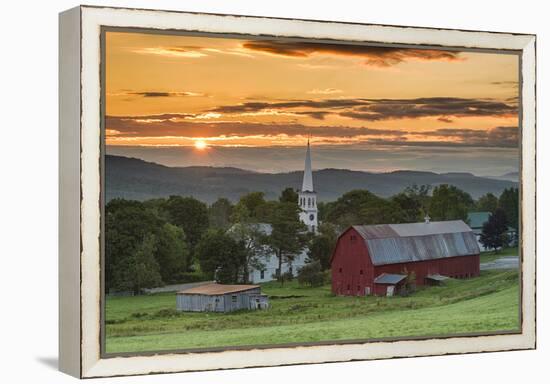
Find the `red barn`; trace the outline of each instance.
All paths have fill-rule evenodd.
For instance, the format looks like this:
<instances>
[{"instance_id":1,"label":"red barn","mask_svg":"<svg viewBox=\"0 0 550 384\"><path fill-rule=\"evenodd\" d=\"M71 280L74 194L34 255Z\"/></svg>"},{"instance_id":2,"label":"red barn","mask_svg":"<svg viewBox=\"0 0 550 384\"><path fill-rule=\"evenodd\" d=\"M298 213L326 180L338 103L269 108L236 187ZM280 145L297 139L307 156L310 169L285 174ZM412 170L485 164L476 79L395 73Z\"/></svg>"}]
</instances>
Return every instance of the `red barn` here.
<instances>
[{"instance_id":1,"label":"red barn","mask_svg":"<svg viewBox=\"0 0 550 384\"><path fill-rule=\"evenodd\" d=\"M331 259L332 285L332 293L339 295L354 295L359 296L372 294L383 295L390 295L398 291L406 281L406 274L415 272L417 285L440 281L446 277L463 278L478 276L480 267L479 250L475 235L469 226L459 219L458 221L448 221L402 224L391 224L360 226L352 226L340 235Z\"/></svg>"}]
</instances>

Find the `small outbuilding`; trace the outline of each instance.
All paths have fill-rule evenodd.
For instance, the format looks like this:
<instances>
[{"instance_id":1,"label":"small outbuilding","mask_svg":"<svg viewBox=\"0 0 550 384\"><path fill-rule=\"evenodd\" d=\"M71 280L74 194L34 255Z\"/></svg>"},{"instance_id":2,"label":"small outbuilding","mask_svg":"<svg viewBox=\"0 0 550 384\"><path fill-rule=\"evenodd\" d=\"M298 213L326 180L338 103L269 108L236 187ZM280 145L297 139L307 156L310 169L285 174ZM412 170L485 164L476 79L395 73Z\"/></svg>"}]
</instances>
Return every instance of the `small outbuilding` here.
<instances>
[{"instance_id":1,"label":"small outbuilding","mask_svg":"<svg viewBox=\"0 0 550 384\"><path fill-rule=\"evenodd\" d=\"M383 273L374 279L374 294L380 296L392 296L400 293L403 288L407 278L407 275L397 274Z\"/></svg>"},{"instance_id":2,"label":"small outbuilding","mask_svg":"<svg viewBox=\"0 0 550 384\"><path fill-rule=\"evenodd\" d=\"M229 312L242 309L253 310L268 309L269 303L267 295L261 293L261 289L259 285L230 285L213 283L195 287L177 292L176 299L176 309L180 311L203 312Z\"/></svg>"}]
</instances>

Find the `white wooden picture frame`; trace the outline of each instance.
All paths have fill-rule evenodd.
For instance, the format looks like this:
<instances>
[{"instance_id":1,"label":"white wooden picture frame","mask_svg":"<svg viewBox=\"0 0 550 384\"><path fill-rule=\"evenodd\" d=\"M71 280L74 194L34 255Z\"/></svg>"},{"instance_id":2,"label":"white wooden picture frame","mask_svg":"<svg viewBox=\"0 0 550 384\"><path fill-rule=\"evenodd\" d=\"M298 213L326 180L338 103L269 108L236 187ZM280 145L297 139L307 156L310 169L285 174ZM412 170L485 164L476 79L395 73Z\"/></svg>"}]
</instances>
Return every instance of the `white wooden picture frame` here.
<instances>
[{"instance_id":1,"label":"white wooden picture frame","mask_svg":"<svg viewBox=\"0 0 550 384\"><path fill-rule=\"evenodd\" d=\"M317 363L510 350L533 349L536 344L536 321L535 278L536 274L535 175L536 158L535 35L378 25L205 14L151 10L80 6L60 14L59 44L60 136L60 252L59 256L60 340L60 370L76 377L84 378L237 368ZM521 333L383 341L358 342L228 350L196 353L176 351L156 354L109 356L102 353L102 267L101 254L102 176L101 33L103 27L118 27L156 30L293 37L394 45L479 50L511 50L521 55L520 96L520 199Z\"/></svg>"}]
</instances>

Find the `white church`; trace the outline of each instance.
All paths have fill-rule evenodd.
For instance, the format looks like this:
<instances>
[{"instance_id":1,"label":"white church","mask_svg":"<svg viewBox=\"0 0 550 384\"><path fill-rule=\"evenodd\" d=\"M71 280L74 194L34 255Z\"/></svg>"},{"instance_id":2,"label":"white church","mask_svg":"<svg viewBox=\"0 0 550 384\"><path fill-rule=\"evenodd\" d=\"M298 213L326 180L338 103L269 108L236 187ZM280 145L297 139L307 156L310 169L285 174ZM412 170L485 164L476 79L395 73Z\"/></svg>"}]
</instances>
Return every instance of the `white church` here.
<instances>
[{"instance_id":1,"label":"white church","mask_svg":"<svg viewBox=\"0 0 550 384\"><path fill-rule=\"evenodd\" d=\"M313 187L310 144L308 139L307 145L303 178L302 187L299 193L299 205L301 209L300 219L308 228L309 232L316 232L318 227L317 197ZM274 255L267 255L262 261L265 266L262 270L256 269L251 269L249 276L250 283L257 283L275 280L275 277L278 273L278 258ZM289 272L295 275L300 268L306 264L308 248L306 248L291 262L283 263L281 274ZM269 235L272 229L270 224L260 224L262 232Z\"/></svg>"}]
</instances>

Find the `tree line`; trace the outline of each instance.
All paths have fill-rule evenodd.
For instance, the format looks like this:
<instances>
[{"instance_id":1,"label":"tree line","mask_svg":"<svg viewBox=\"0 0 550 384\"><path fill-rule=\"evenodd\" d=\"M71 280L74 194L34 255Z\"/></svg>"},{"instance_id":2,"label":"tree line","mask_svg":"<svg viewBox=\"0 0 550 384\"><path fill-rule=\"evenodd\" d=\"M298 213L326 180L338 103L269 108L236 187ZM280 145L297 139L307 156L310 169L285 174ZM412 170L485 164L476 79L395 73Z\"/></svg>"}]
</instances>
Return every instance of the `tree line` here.
<instances>
[{"instance_id":1,"label":"tree line","mask_svg":"<svg viewBox=\"0 0 550 384\"><path fill-rule=\"evenodd\" d=\"M266 200L263 192L253 192L243 195L235 204L225 198L220 198L212 204L208 205L192 197L173 196L142 201L115 199L105 205L105 277L106 289L139 293L142 289L174 283L213 279L223 283L247 283L251 268L261 269L268 254L276 257L281 271L283 263L291 262L306 248L311 265L302 272L302 282L316 285L320 280L319 274L330 268L330 258L339 233L351 225L418 222L428 215L434 220L467 220L468 211L488 211L498 218L499 228L495 233L502 229L502 221L517 230L519 205L517 188L506 189L498 198L489 192L476 201L467 193L451 185L440 185L435 187L414 185L389 198L379 197L367 190L354 190L346 193L336 200L318 203L320 224L316 234L309 233L299 219L298 193L291 188L284 189L277 200ZM275 277L282 282L292 276L280 274ZM271 231L265 230L268 223Z\"/></svg>"},{"instance_id":2,"label":"tree line","mask_svg":"<svg viewBox=\"0 0 550 384\"><path fill-rule=\"evenodd\" d=\"M131 291L138 294L142 289L173 283L213 279L223 283L247 283L251 267L262 268L262 258L268 254L277 257L281 272L283 263L291 262L308 244L310 236L299 219L300 210L297 204L298 196L291 188L286 188L277 201L266 201L263 192L246 193L235 205L223 197L209 206L193 197L171 196L165 199L153 199L142 202L122 199L111 200L105 207L105 282L107 291ZM270 224L271 231L266 232L264 223ZM288 277L281 275L280 280Z\"/></svg>"}]
</instances>

